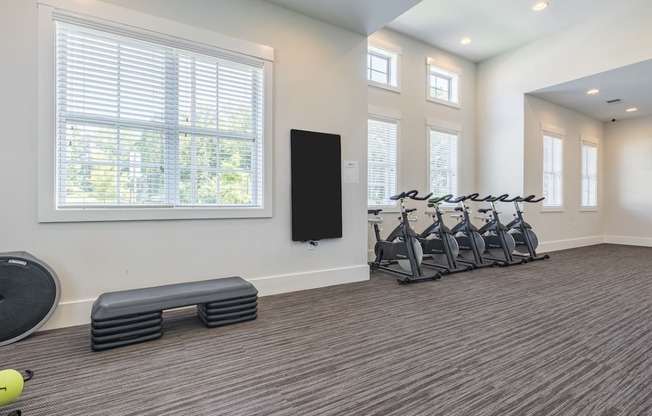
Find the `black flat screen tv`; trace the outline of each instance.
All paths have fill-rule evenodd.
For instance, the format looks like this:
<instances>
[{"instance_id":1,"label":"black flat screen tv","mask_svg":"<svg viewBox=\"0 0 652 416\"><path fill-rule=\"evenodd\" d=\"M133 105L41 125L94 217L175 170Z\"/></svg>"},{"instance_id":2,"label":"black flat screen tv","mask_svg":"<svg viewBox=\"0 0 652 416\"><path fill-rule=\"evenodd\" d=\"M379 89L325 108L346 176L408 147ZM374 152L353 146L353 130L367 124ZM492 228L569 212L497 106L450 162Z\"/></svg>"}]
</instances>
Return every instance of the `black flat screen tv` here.
<instances>
[{"instance_id":1,"label":"black flat screen tv","mask_svg":"<svg viewBox=\"0 0 652 416\"><path fill-rule=\"evenodd\" d=\"M291 129L291 183L292 215L292 241L308 241L342 237L341 154L341 135L293 129Z\"/></svg>"}]
</instances>

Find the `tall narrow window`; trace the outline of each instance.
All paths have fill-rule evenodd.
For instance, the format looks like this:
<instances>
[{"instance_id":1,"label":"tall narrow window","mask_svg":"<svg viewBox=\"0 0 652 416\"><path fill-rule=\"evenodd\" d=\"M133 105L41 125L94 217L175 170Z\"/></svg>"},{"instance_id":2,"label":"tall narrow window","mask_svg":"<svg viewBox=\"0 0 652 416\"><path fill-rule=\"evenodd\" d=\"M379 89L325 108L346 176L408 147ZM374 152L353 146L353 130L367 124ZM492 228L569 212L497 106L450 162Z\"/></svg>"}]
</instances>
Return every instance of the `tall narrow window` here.
<instances>
[{"instance_id":1,"label":"tall narrow window","mask_svg":"<svg viewBox=\"0 0 652 416\"><path fill-rule=\"evenodd\" d=\"M54 123L52 137L54 144L54 211L102 216L108 212L106 219L143 219L144 212L158 212L148 219L160 218L159 213L175 211L186 218L190 208L212 209L219 216L248 216L243 212L235 213L234 209L243 209L254 216L267 209L264 196L270 197L265 185L270 183L264 175L266 159L265 117L268 113L265 80L271 73L266 60L236 52L118 24L102 22L56 11L50 13L54 39ZM168 218L181 218L168 213Z\"/></svg>"},{"instance_id":2,"label":"tall narrow window","mask_svg":"<svg viewBox=\"0 0 652 416\"><path fill-rule=\"evenodd\" d=\"M582 208L597 208L597 144L590 142L582 141L581 146L581 190L582 200L581 202Z\"/></svg>"},{"instance_id":3,"label":"tall narrow window","mask_svg":"<svg viewBox=\"0 0 652 416\"><path fill-rule=\"evenodd\" d=\"M396 207L396 202L389 198L397 193L397 164L398 160L397 156L398 140L398 121L395 120L373 117L368 118L368 206L373 207L383 206L388 207Z\"/></svg>"},{"instance_id":4,"label":"tall narrow window","mask_svg":"<svg viewBox=\"0 0 652 416\"><path fill-rule=\"evenodd\" d=\"M563 136L552 132L544 131L543 134L543 195L545 198L543 202L543 207L556 208L560 209L563 208Z\"/></svg>"},{"instance_id":5,"label":"tall narrow window","mask_svg":"<svg viewBox=\"0 0 652 416\"><path fill-rule=\"evenodd\" d=\"M459 70L452 70L444 69L432 59L428 57L427 64L428 71L427 94L428 100L456 107L460 107L460 80L461 76Z\"/></svg>"},{"instance_id":6,"label":"tall narrow window","mask_svg":"<svg viewBox=\"0 0 652 416\"><path fill-rule=\"evenodd\" d=\"M444 129L436 127L430 127L429 132L429 192L433 192L433 196L443 196L449 194L457 196L458 192L458 150L459 132Z\"/></svg>"},{"instance_id":7,"label":"tall narrow window","mask_svg":"<svg viewBox=\"0 0 652 416\"><path fill-rule=\"evenodd\" d=\"M368 45L367 62L367 77L370 85L387 89L397 92L400 91L400 60L401 48L379 40L370 40Z\"/></svg>"}]
</instances>

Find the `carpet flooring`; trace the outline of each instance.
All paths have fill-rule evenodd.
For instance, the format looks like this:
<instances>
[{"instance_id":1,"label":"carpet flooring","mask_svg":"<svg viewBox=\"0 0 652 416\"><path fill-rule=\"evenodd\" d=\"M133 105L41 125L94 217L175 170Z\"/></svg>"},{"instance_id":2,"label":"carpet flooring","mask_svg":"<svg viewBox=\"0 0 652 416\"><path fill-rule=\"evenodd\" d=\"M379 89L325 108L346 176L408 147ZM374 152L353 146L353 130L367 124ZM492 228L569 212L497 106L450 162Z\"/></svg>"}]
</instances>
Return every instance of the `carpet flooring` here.
<instances>
[{"instance_id":1,"label":"carpet flooring","mask_svg":"<svg viewBox=\"0 0 652 416\"><path fill-rule=\"evenodd\" d=\"M205 328L190 309L164 312L164 336L157 340L100 352L90 351L90 325L38 332L16 343L0 347L0 368L30 369L35 372L18 400L0 409L0 416L19 408L25 416L82 415L390 415L537 416L550 415L652 416L652 248L605 244L550 253L551 259L503 268L487 268L445 276L440 281L398 285L394 277L376 271L368 281L259 298L257 320L211 329Z\"/></svg>"}]
</instances>

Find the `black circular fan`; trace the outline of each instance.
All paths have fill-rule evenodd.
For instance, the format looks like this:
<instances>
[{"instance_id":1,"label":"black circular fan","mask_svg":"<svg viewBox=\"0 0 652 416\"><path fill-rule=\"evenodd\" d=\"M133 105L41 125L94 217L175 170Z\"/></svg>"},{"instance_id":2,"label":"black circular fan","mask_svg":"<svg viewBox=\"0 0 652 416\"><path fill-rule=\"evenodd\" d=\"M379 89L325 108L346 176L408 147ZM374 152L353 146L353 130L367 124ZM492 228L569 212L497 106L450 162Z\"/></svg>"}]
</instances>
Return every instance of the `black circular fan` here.
<instances>
[{"instance_id":1,"label":"black circular fan","mask_svg":"<svg viewBox=\"0 0 652 416\"><path fill-rule=\"evenodd\" d=\"M60 297L60 285L57 276L50 267L27 252L12 252L8 253L0 253L0 347L20 340L35 331L47 321L57 307Z\"/></svg>"}]
</instances>

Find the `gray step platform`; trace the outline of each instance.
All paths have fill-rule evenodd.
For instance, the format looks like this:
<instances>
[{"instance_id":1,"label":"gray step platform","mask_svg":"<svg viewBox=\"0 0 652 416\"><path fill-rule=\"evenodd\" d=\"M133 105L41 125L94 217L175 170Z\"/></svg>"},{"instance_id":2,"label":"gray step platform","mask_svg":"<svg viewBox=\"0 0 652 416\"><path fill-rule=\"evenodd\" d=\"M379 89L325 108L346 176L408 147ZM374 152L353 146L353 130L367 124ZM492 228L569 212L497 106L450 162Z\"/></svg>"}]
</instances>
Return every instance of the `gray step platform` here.
<instances>
[{"instance_id":1,"label":"gray step platform","mask_svg":"<svg viewBox=\"0 0 652 416\"><path fill-rule=\"evenodd\" d=\"M162 336L162 314L164 310L196 305L200 321L207 327L213 327L255 319L257 315L257 289L250 283L240 277L228 277L215 279L104 293L93 304L91 316L91 346L94 351L122 346L154 339Z\"/></svg>"}]
</instances>

